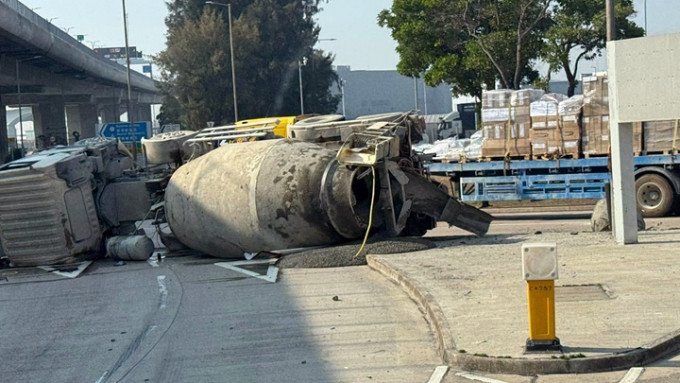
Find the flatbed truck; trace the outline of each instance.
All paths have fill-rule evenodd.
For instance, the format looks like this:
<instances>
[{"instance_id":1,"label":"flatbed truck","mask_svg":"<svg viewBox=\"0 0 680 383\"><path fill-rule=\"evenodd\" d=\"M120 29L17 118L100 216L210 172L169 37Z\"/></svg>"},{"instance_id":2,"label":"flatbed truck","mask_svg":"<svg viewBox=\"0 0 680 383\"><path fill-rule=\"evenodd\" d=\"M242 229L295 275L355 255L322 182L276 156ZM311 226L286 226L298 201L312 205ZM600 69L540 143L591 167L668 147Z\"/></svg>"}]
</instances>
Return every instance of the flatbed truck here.
<instances>
[{"instance_id":1,"label":"flatbed truck","mask_svg":"<svg viewBox=\"0 0 680 383\"><path fill-rule=\"evenodd\" d=\"M583 199L599 199L605 197L605 186L611 179L608 157L593 157L580 159L530 160L471 161L446 163L438 162L430 162L425 165L431 175L448 177L451 181L458 198L465 202L480 201L525 201ZM680 199L680 155L674 154L637 155L633 158L637 205L645 217L659 217L673 213Z\"/></svg>"}]
</instances>

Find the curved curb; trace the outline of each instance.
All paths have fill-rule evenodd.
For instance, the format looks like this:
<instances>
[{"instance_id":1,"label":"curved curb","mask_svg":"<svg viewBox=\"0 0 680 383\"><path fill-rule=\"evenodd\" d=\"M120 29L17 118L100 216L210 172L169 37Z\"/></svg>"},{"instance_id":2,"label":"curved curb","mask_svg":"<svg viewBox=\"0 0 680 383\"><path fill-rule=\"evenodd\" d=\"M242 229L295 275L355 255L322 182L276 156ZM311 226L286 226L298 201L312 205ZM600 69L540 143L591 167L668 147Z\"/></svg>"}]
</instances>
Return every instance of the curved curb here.
<instances>
[{"instance_id":1,"label":"curved curb","mask_svg":"<svg viewBox=\"0 0 680 383\"><path fill-rule=\"evenodd\" d=\"M380 259L378 259L371 255L367 255L366 258L368 266L382 274L404 289L407 293L423 310L434 332L438 350L443 362L450 365L455 364L453 358L456 348L448 323L441 308L431 294L422 286L418 282L407 277L406 274L397 269Z\"/></svg>"},{"instance_id":2,"label":"curved curb","mask_svg":"<svg viewBox=\"0 0 680 383\"><path fill-rule=\"evenodd\" d=\"M657 360L680 349L680 329L640 347L624 353L582 358L565 359L559 358L516 358L487 356L476 356L458 352L447 320L441 308L430 292L419 282L408 277L407 273L372 255L366 255L368 266L403 288L407 293L423 310L429 323L434 331L439 353L444 363L463 370L474 370L492 373L524 375L577 373L587 373L620 370L647 364Z\"/></svg>"}]
</instances>

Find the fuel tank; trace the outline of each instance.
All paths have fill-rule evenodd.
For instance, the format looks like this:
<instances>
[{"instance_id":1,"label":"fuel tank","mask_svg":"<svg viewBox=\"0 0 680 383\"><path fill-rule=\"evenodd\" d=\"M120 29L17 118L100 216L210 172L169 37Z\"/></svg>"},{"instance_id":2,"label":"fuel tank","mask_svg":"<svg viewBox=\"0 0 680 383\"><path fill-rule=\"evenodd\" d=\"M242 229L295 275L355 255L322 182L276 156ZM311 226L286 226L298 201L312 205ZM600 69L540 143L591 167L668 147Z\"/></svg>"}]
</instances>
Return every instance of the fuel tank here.
<instances>
[{"instance_id":1,"label":"fuel tank","mask_svg":"<svg viewBox=\"0 0 680 383\"><path fill-rule=\"evenodd\" d=\"M248 143L222 146L180 167L173 175L166 190L166 217L171 230L183 244L211 255L226 258L242 256L244 252L333 244L360 237L365 230L367 220L350 208L342 213L342 230L338 232L331 221L334 213L323 207L340 200L358 208L366 204L353 199L352 182L337 181L337 187L322 191L324 179L354 177L352 172L332 166L336 152L316 144L291 140L265 140ZM364 181L370 183L370 177Z\"/></svg>"}]
</instances>

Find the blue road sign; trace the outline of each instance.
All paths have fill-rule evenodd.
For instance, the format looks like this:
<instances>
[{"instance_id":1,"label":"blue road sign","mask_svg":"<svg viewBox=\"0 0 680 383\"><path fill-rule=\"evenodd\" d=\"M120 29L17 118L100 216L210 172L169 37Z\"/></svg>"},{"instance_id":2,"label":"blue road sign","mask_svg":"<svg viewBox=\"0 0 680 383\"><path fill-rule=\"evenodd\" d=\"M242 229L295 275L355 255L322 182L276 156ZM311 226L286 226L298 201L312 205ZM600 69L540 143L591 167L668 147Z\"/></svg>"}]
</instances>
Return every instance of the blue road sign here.
<instances>
[{"instance_id":1,"label":"blue road sign","mask_svg":"<svg viewBox=\"0 0 680 383\"><path fill-rule=\"evenodd\" d=\"M152 73L152 69L151 65L145 65L142 67L143 73Z\"/></svg>"},{"instance_id":2,"label":"blue road sign","mask_svg":"<svg viewBox=\"0 0 680 383\"><path fill-rule=\"evenodd\" d=\"M107 123L102 126L99 133L101 136L117 138L126 143L131 143L133 140L133 130L129 122L118 122L116 123ZM150 124L149 122L135 122L134 125L135 130L134 141L138 142L143 138L149 138L150 136L149 128Z\"/></svg>"}]
</instances>

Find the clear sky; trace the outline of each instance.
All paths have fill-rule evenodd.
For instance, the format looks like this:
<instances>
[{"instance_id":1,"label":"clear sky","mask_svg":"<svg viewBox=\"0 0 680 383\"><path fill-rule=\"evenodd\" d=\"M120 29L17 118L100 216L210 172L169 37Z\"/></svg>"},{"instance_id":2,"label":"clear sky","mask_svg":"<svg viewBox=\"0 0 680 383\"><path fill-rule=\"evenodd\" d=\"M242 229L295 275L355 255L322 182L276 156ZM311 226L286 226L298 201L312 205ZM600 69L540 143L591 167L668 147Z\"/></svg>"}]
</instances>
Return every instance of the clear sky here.
<instances>
[{"instance_id":1,"label":"clear sky","mask_svg":"<svg viewBox=\"0 0 680 383\"><path fill-rule=\"evenodd\" d=\"M335 65L348 65L355 69L383 70L394 69L398 61L398 56L395 51L396 43L392 40L388 29L377 26L377 14L382 10L391 6L392 0L332 0L322 4L323 10L316 16L321 29L320 39L336 39L332 41L320 41L317 47L335 54ZM21 2L46 19L73 35L84 34L86 45L100 47L124 46L124 42L121 1L63 0L22 0ZM166 28L164 22L167 10L164 0L126 0L128 18L129 41L131 46L135 46L146 54L154 54L164 49ZM647 22L650 35L672 32L680 32L680 0L647 0ZM638 14L635 20L639 25L644 26L644 0L634 0ZM604 70L604 63L596 63L598 70ZM587 63L583 71L590 71Z\"/></svg>"}]
</instances>

